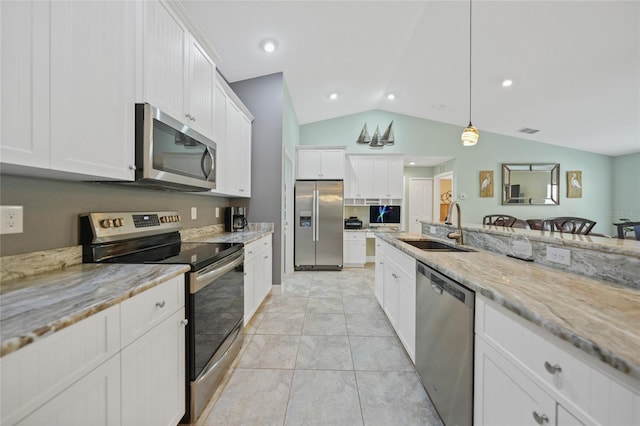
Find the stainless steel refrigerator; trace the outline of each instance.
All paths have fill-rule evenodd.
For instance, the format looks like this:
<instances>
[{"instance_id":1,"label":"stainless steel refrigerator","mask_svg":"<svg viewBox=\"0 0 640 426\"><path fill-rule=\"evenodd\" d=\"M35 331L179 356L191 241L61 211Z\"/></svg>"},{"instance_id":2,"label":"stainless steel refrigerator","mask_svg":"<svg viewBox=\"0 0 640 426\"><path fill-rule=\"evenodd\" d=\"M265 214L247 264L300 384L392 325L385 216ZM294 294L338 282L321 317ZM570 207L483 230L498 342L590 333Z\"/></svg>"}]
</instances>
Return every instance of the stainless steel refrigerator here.
<instances>
[{"instance_id":1,"label":"stainless steel refrigerator","mask_svg":"<svg viewBox=\"0 0 640 426\"><path fill-rule=\"evenodd\" d=\"M294 264L296 270L324 269L329 270L342 270L343 261L343 181L306 181L298 180L295 184L295 205Z\"/></svg>"}]
</instances>

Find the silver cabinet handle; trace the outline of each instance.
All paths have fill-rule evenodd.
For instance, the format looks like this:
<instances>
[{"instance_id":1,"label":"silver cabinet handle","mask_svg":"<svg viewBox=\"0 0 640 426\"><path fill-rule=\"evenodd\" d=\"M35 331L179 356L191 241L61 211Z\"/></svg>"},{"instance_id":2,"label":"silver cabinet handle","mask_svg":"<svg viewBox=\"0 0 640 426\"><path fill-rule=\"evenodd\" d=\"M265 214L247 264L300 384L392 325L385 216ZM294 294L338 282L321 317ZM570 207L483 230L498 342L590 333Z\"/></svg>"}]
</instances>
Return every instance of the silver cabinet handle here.
<instances>
[{"instance_id":1,"label":"silver cabinet handle","mask_svg":"<svg viewBox=\"0 0 640 426\"><path fill-rule=\"evenodd\" d=\"M185 113L185 117L189 119L190 120L191 120L191 116L188 112L186 115Z\"/></svg>"},{"instance_id":2,"label":"silver cabinet handle","mask_svg":"<svg viewBox=\"0 0 640 426\"><path fill-rule=\"evenodd\" d=\"M165 302L164 300L161 302L156 302L156 305L154 305L158 308L163 308L165 306Z\"/></svg>"},{"instance_id":3,"label":"silver cabinet handle","mask_svg":"<svg viewBox=\"0 0 640 426\"><path fill-rule=\"evenodd\" d=\"M191 120L195 122L196 120L197 119L193 116L192 115Z\"/></svg>"},{"instance_id":4,"label":"silver cabinet handle","mask_svg":"<svg viewBox=\"0 0 640 426\"><path fill-rule=\"evenodd\" d=\"M553 365L546 361L545 360L544 366L548 373L549 372L550 374L554 374L554 375L561 372L562 371L561 367L557 364Z\"/></svg>"},{"instance_id":5,"label":"silver cabinet handle","mask_svg":"<svg viewBox=\"0 0 640 426\"><path fill-rule=\"evenodd\" d=\"M268 257L270 256L266 255L265 254L264 259L268 259Z\"/></svg>"},{"instance_id":6,"label":"silver cabinet handle","mask_svg":"<svg viewBox=\"0 0 640 426\"><path fill-rule=\"evenodd\" d=\"M180 325L185 326L188 324L188 319L183 319L180 321Z\"/></svg>"},{"instance_id":7,"label":"silver cabinet handle","mask_svg":"<svg viewBox=\"0 0 640 426\"><path fill-rule=\"evenodd\" d=\"M130 165L129 168L131 170L135 170L137 169L136 165Z\"/></svg>"},{"instance_id":8,"label":"silver cabinet handle","mask_svg":"<svg viewBox=\"0 0 640 426\"><path fill-rule=\"evenodd\" d=\"M534 419L538 424L542 425L546 423L548 423L549 419L548 418L545 414L540 415L535 411L534 410L532 414Z\"/></svg>"}]
</instances>

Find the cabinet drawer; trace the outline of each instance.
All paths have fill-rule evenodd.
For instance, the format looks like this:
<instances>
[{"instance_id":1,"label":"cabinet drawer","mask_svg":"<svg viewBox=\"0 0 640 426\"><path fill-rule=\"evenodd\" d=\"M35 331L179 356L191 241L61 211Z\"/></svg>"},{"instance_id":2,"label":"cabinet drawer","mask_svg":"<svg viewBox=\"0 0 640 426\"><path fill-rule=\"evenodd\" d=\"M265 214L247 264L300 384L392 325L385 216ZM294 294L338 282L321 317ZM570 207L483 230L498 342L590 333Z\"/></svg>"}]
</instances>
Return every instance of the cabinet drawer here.
<instances>
[{"instance_id":1,"label":"cabinet drawer","mask_svg":"<svg viewBox=\"0 0 640 426\"><path fill-rule=\"evenodd\" d=\"M343 239L346 241L355 241L366 242L366 233L364 232L344 232L343 235Z\"/></svg>"},{"instance_id":2,"label":"cabinet drawer","mask_svg":"<svg viewBox=\"0 0 640 426\"><path fill-rule=\"evenodd\" d=\"M69 327L33 343L0 359L2 419L0 423L4 425L13 424L60 392L117 353L120 348L119 336L120 328L120 307L117 305L89 317Z\"/></svg>"},{"instance_id":3,"label":"cabinet drawer","mask_svg":"<svg viewBox=\"0 0 640 426\"><path fill-rule=\"evenodd\" d=\"M416 260L412 257L404 253L398 249L390 245L387 245L384 250L385 256L393 260L408 277L408 279L413 279L415 282L416 272Z\"/></svg>"},{"instance_id":4,"label":"cabinet drawer","mask_svg":"<svg viewBox=\"0 0 640 426\"><path fill-rule=\"evenodd\" d=\"M270 250L272 247L272 238L271 234L266 236L245 245L244 249L245 251L245 262L253 259L257 257L262 254L266 250Z\"/></svg>"},{"instance_id":5,"label":"cabinet drawer","mask_svg":"<svg viewBox=\"0 0 640 426\"><path fill-rule=\"evenodd\" d=\"M591 361L576 350L544 330L506 310L477 297L476 302L476 333L480 335L544 385L561 401L569 401L590 417L591 422L603 424L637 424L640 419L640 395L617 380L609 374L607 365L598 365L596 360Z\"/></svg>"},{"instance_id":6,"label":"cabinet drawer","mask_svg":"<svg viewBox=\"0 0 640 426\"><path fill-rule=\"evenodd\" d=\"M121 347L125 347L134 340L177 310L184 306L184 275L181 275L131 298L121 303Z\"/></svg>"}]
</instances>

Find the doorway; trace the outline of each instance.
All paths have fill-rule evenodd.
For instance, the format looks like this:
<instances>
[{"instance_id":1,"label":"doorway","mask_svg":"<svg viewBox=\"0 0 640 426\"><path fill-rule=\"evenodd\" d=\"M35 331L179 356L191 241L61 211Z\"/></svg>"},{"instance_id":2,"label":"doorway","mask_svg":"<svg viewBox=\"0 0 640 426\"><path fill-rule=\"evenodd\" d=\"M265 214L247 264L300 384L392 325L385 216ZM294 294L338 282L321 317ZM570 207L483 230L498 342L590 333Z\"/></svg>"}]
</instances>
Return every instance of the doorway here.
<instances>
[{"instance_id":1,"label":"doorway","mask_svg":"<svg viewBox=\"0 0 640 426\"><path fill-rule=\"evenodd\" d=\"M433 215L433 178L409 178L409 232L422 234L422 221L432 221Z\"/></svg>"},{"instance_id":2,"label":"doorway","mask_svg":"<svg viewBox=\"0 0 640 426\"><path fill-rule=\"evenodd\" d=\"M434 176L434 184L433 199L434 215L435 221L444 222L448 211L449 205L454 199L453 176L453 171L442 173Z\"/></svg>"}]
</instances>

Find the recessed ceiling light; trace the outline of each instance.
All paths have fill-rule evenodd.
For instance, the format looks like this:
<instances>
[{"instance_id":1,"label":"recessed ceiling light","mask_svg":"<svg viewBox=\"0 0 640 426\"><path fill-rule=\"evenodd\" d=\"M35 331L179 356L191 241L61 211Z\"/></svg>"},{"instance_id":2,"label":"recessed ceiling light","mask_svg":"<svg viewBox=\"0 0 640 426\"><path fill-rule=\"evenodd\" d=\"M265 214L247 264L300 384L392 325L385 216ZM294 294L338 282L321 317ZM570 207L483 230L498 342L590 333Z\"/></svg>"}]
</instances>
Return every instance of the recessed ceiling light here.
<instances>
[{"instance_id":1,"label":"recessed ceiling light","mask_svg":"<svg viewBox=\"0 0 640 426\"><path fill-rule=\"evenodd\" d=\"M390 100L394 100L395 98L395 94L391 93L390 92L387 96L387 99Z\"/></svg>"},{"instance_id":2,"label":"recessed ceiling light","mask_svg":"<svg viewBox=\"0 0 640 426\"><path fill-rule=\"evenodd\" d=\"M513 81L509 79L505 79L502 83L503 88L504 87L508 87L512 85L513 83Z\"/></svg>"},{"instance_id":3,"label":"recessed ceiling light","mask_svg":"<svg viewBox=\"0 0 640 426\"><path fill-rule=\"evenodd\" d=\"M332 100L336 100L338 98L338 94L334 92L329 95L329 99Z\"/></svg>"},{"instance_id":4,"label":"recessed ceiling light","mask_svg":"<svg viewBox=\"0 0 640 426\"><path fill-rule=\"evenodd\" d=\"M410 163L409 161L409 165L414 165L417 163L415 161L411 161Z\"/></svg>"},{"instance_id":5,"label":"recessed ceiling light","mask_svg":"<svg viewBox=\"0 0 640 426\"><path fill-rule=\"evenodd\" d=\"M261 49L265 52L268 53L272 53L277 49L278 45L277 41L273 39L264 39L260 44Z\"/></svg>"}]
</instances>

